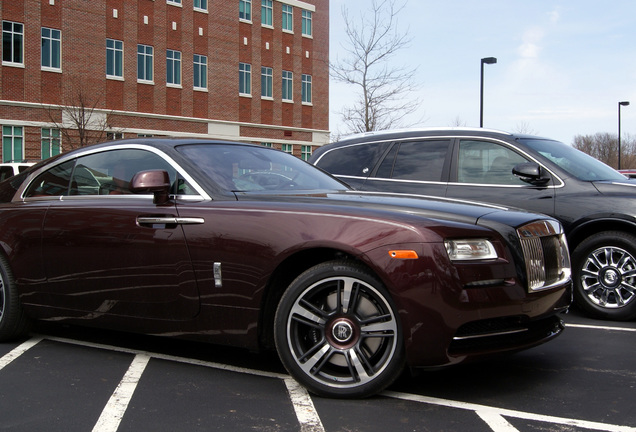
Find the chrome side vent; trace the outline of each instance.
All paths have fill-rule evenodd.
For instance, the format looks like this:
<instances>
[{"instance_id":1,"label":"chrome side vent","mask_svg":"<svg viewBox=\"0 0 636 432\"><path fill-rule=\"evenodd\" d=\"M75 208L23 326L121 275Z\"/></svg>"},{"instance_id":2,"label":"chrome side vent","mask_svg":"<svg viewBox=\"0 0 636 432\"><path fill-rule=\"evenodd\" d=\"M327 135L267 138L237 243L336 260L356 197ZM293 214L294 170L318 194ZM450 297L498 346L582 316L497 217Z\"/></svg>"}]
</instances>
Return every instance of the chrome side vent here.
<instances>
[{"instance_id":1,"label":"chrome side vent","mask_svg":"<svg viewBox=\"0 0 636 432\"><path fill-rule=\"evenodd\" d=\"M567 281L571 275L571 267L567 244L561 225L557 221L543 220L524 225L516 230L520 239L525 261L529 292L547 289Z\"/></svg>"}]
</instances>

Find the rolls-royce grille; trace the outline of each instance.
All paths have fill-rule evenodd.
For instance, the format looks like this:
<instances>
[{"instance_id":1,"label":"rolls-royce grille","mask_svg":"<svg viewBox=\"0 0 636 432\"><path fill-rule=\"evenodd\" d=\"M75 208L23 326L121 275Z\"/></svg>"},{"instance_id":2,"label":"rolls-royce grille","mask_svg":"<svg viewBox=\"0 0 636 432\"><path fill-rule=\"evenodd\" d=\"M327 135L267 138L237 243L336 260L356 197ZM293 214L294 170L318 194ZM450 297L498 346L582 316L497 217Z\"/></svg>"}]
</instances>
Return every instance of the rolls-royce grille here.
<instances>
[{"instance_id":1,"label":"rolls-royce grille","mask_svg":"<svg viewBox=\"0 0 636 432\"><path fill-rule=\"evenodd\" d=\"M523 251L528 281L528 290L531 292L550 288L569 279L571 272L570 262L566 240L559 223L555 221L543 220L525 225L517 229Z\"/></svg>"}]
</instances>

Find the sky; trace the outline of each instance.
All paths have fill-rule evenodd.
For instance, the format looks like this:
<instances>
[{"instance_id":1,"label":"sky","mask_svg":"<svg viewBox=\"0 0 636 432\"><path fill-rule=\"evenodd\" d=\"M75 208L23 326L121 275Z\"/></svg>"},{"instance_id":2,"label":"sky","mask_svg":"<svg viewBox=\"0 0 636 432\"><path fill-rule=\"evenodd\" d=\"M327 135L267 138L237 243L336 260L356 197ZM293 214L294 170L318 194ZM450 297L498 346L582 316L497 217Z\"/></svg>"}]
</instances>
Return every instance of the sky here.
<instances>
[{"instance_id":1,"label":"sky","mask_svg":"<svg viewBox=\"0 0 636 432\"><path fill-rule=\"evenodd\" d=\"M418 68L414 80L417 90L413 95L419 102L419 110L404 120L403 126L420 127L479 126L479 103L481 58L497 57L497 64L484 64L484 127L514 132L523 132L553 138L571 145L576 135L593 135L600 132L618 134L618 101L630 101L631 105L621 107L621 130L623 139L636 137L636 0L402 0L405 6L398 16L398 24L411 38L411 43L391 60L396 67ZM351 20L359 20L362 13L370 14L371 0L330 0L330 62L347 56L345 26L341 8L346 7ZM337 82L330 81L330 130L337 133L345 130L338 112L354 97L354 87Z\"/></svg>"}]
</instances>

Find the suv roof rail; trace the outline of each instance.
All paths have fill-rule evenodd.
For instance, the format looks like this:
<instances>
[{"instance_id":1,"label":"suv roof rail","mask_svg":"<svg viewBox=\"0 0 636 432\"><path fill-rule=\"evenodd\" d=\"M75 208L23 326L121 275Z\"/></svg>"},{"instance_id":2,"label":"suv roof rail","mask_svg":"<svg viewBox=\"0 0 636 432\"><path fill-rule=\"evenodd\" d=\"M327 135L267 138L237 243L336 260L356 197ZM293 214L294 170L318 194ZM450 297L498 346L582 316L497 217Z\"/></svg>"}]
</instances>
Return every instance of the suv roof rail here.
<instances>
[{"instance_id":1,"label":"suv roof rail","mask_svg":"<svg viewBox=\"0 0 636 432\"><path fill-rule=\"evenodd\" d=\"M473 127L421 127L417 128L412 128L390 129L385 130L364 132L352 134L338 140L338 142L369 136L379 136L397 133L414 132L424 132L447 131L486 132L503 134L511 136L512 134L506 131Z\"/></svg>"}]
</instances>

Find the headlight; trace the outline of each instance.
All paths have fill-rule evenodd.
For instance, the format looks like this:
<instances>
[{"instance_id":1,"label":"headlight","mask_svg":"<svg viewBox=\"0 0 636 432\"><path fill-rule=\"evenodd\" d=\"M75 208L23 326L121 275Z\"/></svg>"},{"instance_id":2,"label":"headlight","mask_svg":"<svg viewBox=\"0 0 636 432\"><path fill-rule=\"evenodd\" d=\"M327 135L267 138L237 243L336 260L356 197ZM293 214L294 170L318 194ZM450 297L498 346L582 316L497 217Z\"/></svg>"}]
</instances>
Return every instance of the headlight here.
<instances>
[{"instance_id":1,"label":"headlight","mask_svg":"<svg viewBox=\"0 0 636 432\"><path fill-rule=\"evenodd\" d=\"M493 259L497 258L497 254L491 242L484 239L456 239L454 240L445 240L445 246L449 257L452 261L471 260Z\"/></svg>"}]
</instances>

